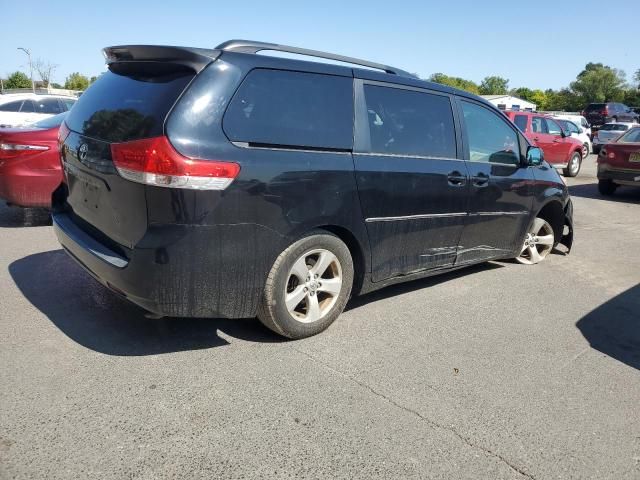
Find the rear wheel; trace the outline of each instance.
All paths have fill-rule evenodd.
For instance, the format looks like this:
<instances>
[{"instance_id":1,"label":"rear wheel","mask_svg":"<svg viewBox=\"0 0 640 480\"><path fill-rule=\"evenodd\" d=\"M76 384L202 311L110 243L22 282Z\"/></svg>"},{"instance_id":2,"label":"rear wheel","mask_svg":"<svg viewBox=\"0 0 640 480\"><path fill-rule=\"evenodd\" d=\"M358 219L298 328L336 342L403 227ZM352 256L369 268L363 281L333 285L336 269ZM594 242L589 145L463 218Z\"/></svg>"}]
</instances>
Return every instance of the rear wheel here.
<instances>
[{"instance_id":1,"label":"rear wheel","mask_svg":"<svg viewBox=\"0 0 640 480\"><path fill-rule=\"evenodd\" d=\"M598 181L598 187L599 193L605 196L610 196L614 194L616 189L617 189L617 185L611 180L607 179L602 179Z\"/></svg>"},{"instance_id":2,"label":"rear wheel","mask_svg":"<svg viewBox=\"0 0 640 480\"><path fill-rule=\"evenodd\" d=\"M353 263L348 247L336 236L327 232L312 232L287 248L276 260L267 279L259 312L258 317L263 324L275 332L292 339L304 338L321 332L334 322L342 312L350 296L353 279Z\"/></svg>"},{"instance_id":3,"label":"rear wheel","mask_svg":"<svg viewBox=\"0 0 640 480\"><path fill-rule=\"evenodd\" d=\"M553 229L547 221L537 216L525 237L523 246L519 256L515 259L520 263L530 265L540 263L551 251L555 243L555 238Z\"/></svg>"},{"instance_id":4,"label":"rear wheel","mask_svg":"<svg viewBox=\"0 0 640 480\"><path fill-rule=\"evenodd\" d=\"M580 170L582 157L579 152L574 152L572 155L568 165L564 170L564 175L568 177L573 177L577 176Z\"/></svg>"},{"instance_id":5,"label":"rear wheel","mask_svg":"<svg viewBox=\"0 0 640 480\"><path fill-rule=\"evenodd\" d=\"M588 143L584 143L583 145L582 156L583 159L587 157L588 156L590 152L589 149L589 145Z\"/></svg>"}]
</instances>

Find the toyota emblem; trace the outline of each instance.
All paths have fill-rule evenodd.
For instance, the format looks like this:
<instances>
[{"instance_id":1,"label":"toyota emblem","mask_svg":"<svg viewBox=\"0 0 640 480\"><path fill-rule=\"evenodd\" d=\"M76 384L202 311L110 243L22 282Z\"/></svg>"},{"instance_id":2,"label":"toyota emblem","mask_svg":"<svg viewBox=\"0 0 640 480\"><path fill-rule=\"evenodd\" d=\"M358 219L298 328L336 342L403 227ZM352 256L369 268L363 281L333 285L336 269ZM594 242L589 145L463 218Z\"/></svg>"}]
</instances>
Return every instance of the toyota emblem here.
<instances>
[{"instance_id":1,"label":"toyota emblem","mask_svg":"<svg viewBox=\"0 0 640 480\"><path fill-rule=\"evenodd\" d=\"M83 161L86 159L88 151L88 146L86 143L82 143L84 144L81 144L78 150L78 156L81 161Z\"/></svg>"}]
</instances>

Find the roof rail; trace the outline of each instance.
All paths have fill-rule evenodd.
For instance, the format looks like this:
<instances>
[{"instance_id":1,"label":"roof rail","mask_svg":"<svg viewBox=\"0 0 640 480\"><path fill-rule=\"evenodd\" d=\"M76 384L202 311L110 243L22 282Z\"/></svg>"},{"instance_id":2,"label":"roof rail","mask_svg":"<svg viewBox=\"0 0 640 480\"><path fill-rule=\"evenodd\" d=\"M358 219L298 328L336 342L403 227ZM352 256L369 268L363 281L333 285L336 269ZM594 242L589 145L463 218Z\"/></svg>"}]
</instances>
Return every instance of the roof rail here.
<instances>
[{"instance_id":1,"label":"roof rail","mask_svg":"<svg viewBox=\"0 0 640 480\"><path fill-rule=\"evenodd\" d=\"M383 71L387 73L407 77L416 78L416 76L406 71L386 65L351 57L334 54L320 51L258 41L244 40L235 39L227 41L217 46L217 50L256 54L258 52L267 50L283 52L326 59L362 66Z\"/></svg>"}]
</instances>

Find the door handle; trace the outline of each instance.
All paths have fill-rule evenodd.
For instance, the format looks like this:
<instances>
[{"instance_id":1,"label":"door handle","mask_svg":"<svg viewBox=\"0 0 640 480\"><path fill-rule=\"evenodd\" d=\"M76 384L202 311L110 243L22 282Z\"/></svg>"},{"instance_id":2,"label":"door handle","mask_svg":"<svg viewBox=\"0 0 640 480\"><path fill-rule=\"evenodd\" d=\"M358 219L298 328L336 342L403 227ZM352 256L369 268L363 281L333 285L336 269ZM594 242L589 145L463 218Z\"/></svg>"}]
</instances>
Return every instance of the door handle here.
<instances>
[{"instance_id":1,"label":"door handle","mask_svg":"<svg viewBox=\"0 0 640 480\"><path fill-rule=\"evenodd\" d=\"M451 171L447 176L447 178L449 185L458 187L461 186L465 186L467 177L459 172L460 171Z\"/></svg>"},{"instance_id":2,"label":"door handle","mask_svg":"<svg viewBox=\"0 0 640 480\"><path fill-rule=\"evenodd\" d=\"M476 176L472 177L474 187L475 186L480 187L484 187L488 186L489 182L489 178L488 174L480 173Z\"/></svg>"},{"instance_id":3,"label":"door handle","mask_svg":"<svg viewBox=\"0 0 640 480\"><path fill-rule=\"evenodd\" d=\"M534 137L533 140L537 142L538 140L539 142L539 137Z\"/></svg>"}]
</instances>

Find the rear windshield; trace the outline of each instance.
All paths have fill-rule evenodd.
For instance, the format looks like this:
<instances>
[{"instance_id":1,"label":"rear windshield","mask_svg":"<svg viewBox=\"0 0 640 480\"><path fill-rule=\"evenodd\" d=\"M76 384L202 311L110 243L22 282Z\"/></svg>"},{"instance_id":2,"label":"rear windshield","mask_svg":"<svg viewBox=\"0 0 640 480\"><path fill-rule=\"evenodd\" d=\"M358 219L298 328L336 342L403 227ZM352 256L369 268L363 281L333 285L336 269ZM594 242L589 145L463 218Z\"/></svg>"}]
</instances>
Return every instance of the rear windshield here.
<instances>
[{"instance_id":1,"label":"rear windshield","mask_svg":"<svg viewBox=\"0 0 640 480\"><path fill-rule=\"evenodd\" d=\"M602 103L596 103L588 105L585 111L588 112L594 111L597 110L601 110L605 108L606 104Z\"/></svg>"},{"instance_id":2,"label":"rear windshield","mask_svg":"<svg viewBox=\"0 0 640 480\"><path fill-rule=\"evenodd\" d=\"M618 139L618 143L640 143L640 128L633 128Z\"/></svg>"},{"instance_id":3,"label":"rear windshield","mask_svg":"<svg viewBox=\"0 0 640 480\"><path fill-rule=\"evenodd\" d=\"M71 130L90 137L111 142L121 142L157 136L163 134L163 123L167 113L193 76L193 72L181 71L118 74L112 71L105 72L77 101L66 120L66 124Z\"/></svg>"},{"instance_id":4,"label":"rear windshield","mask_svg":"<svg viewBox=\"0 0 640 480\"><path fill-rule=\"evenodd\" d=\"M625 131L629 129L629 126L622 124L604 124L600 129L600 130L607 131Z\"/></svg>"}]
</instances>

